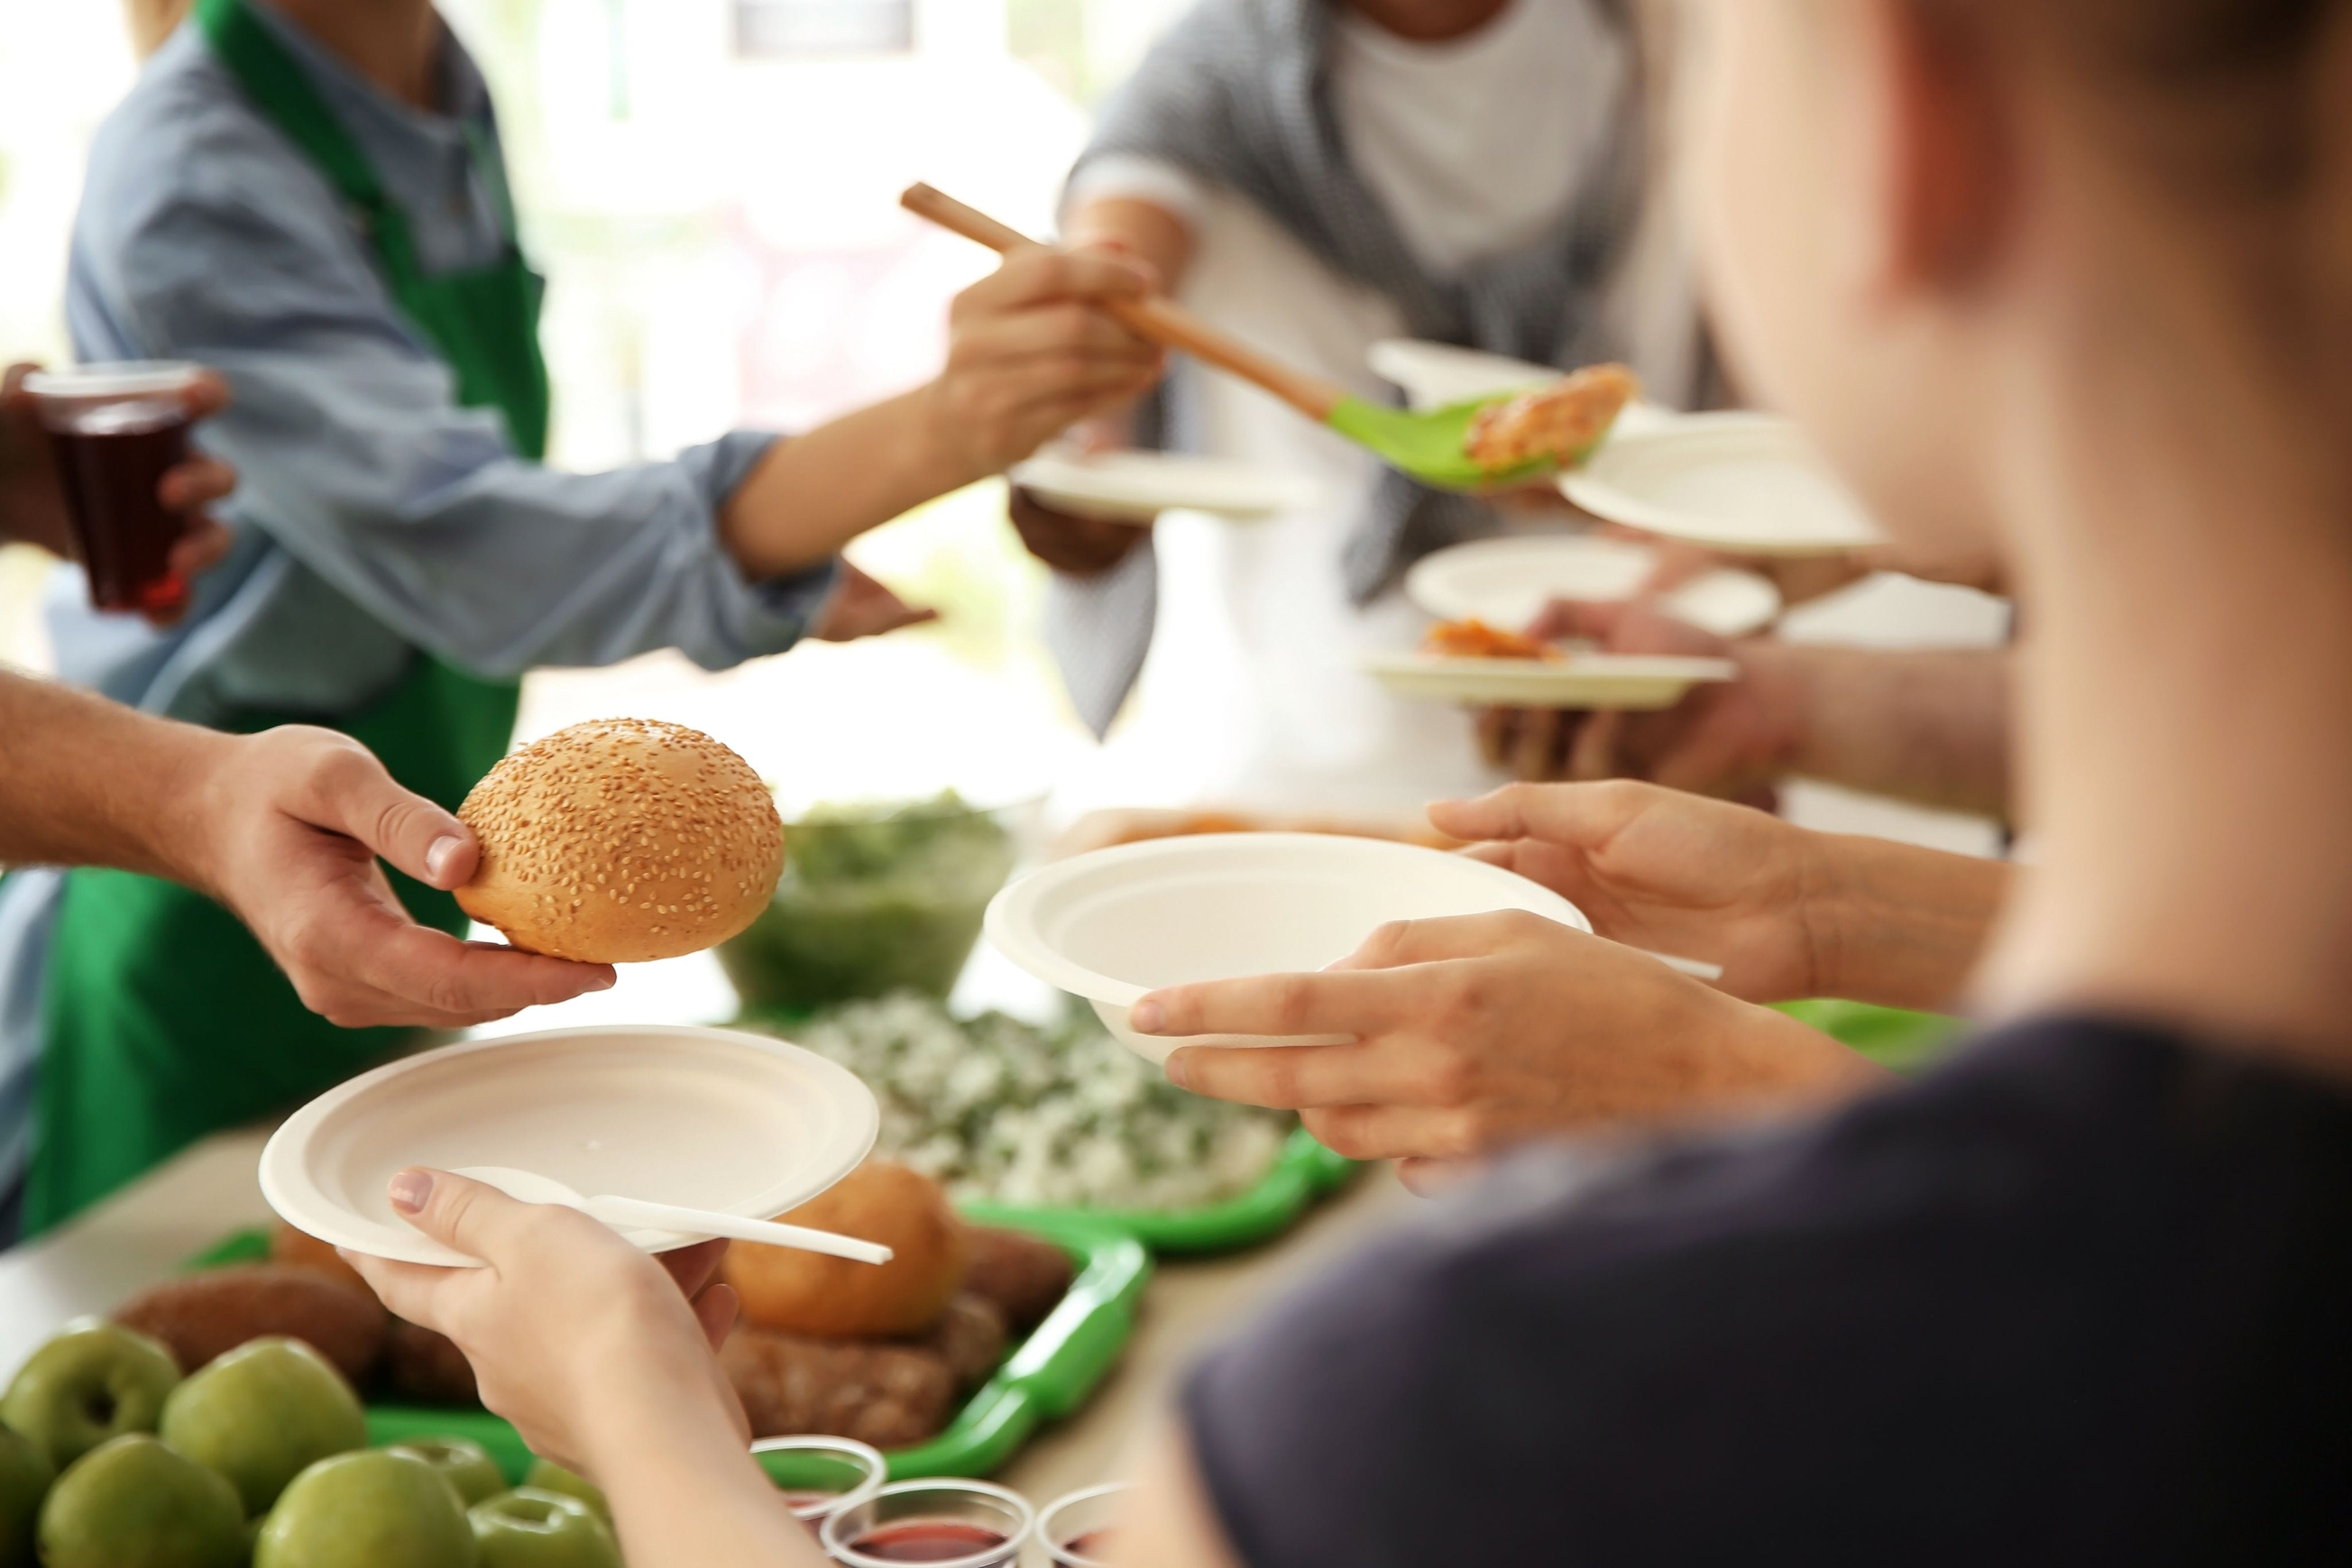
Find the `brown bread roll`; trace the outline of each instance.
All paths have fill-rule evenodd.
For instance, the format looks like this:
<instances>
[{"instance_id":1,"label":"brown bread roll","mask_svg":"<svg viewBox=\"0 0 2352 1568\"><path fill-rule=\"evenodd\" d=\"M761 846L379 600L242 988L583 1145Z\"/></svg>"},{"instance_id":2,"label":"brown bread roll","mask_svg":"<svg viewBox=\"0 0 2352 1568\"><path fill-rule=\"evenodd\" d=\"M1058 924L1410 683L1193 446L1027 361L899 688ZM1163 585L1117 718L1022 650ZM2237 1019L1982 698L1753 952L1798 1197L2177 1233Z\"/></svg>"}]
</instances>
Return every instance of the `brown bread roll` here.
<instances>
[{"instance_id":1,"label":"brown bread roll","mask_svg":"<svg viewBox=\"0 0 2352 1568\"><path fill-rule=\"evenodd\" d=\"M741 1401L755 1437L805 1433L848 1436L884 1448L905 1447L935 1435L948 1424L957 1383L944 1357L937 1351L915 1345L817 1339L745 1327L733 1332L720 1354L721 1364Z\"/></svg>"},{"instance_id":2,"label":"brown bread roll","mask_svg":"<svg viewBox=\"0 0 2352 1568\"><path fill-rule=\"evenodd\" d=\"M373 1299L373 1288L338 1254L333 1246L279 1220L272 1227L269 1250L272 1261L284 1266L309 1268Z\"/></svg>"},{"instance_id":3,"label":"brown bread roll","mask_svg":"<svg viewBox=\"0 0 2352 1568\"><path fill-rule=\"evenodd\" d=\"M737 1242L728 1252L723 1275L740 1296L744 1321L761 1329L833 1338L906 1338L923 1334L936 1321L964 1278L967 1232L937 1184L903 1166L871 1160L822 1195L779 1218L887 1245L895 1249L892 1262L878 1266L787 1248Z\"/></svg>"},{"instance_id":4,"label":"brown bread roll","mask_svg":"<svg viewBox=\"0 0 2352 1568\"><path fill-rule=\"evenodd\" d=\"M1031 1332L1066 1295L1074 1280L1074 1266L1068 1254L1058 1246L1024 1232L977 1226L968 1226L969 1261L963 1283L966 1291L992 1301L1002 1311L1011 1332L1018 1337Z\"/></svg>"},{"instance_id":5,"label":"brown bread roll","mask_svg":"<svg viewBox=\"0 0 2352 1568\"><path fill-rule=\"evenodd\" d=\"M1003 1359L1008 1342L1006 1321L996 1305L967 1290L953 1297L928 1334L912 1343L937 1352L947 1363L959 1393L967 1392L987 1379Z\"/></svg>"},{"instance_id":6,"label":"brown bread roll","mask_svg":"<svg viewBox=\"0 0 2352 1568\"><path fill-rule=\"evenodd\" d=\"M168 1279L134 1295L113 1312L113 1320L157 1340L169 1349L184 1373L193 1373L224 1352L261 1336L285 1336L306 1342L355 1384L366 1376L384 1347L388 1316L374 1298L306 1268L257 1264L196 1272Z\"/></svg>"},{"instance_id":7,"label":"brown bread roll","mask_svg":"<svg viewBox=\"0 0 2352 1568\"><path fill-rule=\"evenodd\" d=\"M455 1343L437 1331L395 1318L390 1323L383 1359L382 1384L386 1392L400 1399L421 1404L478 1406L479 1400L474 1370Z\"/></svg>"},{"instance_id":8,"label":"brown bread roll","mask_svg":"<svg viewBox=\"0 0 2352 1568\"><path fill-rule=\"evenodd\" d=\"M769 903L783 866L783 829L766 785L738 754L697 730L654 721L618 719L573 725L520 749L501 761L468 795L457 812L481 841L481 859L474 879L455 894L462 909L526 951L583 962L643 962L699 952L738 933Z\"/></svg>"}]
</instances>

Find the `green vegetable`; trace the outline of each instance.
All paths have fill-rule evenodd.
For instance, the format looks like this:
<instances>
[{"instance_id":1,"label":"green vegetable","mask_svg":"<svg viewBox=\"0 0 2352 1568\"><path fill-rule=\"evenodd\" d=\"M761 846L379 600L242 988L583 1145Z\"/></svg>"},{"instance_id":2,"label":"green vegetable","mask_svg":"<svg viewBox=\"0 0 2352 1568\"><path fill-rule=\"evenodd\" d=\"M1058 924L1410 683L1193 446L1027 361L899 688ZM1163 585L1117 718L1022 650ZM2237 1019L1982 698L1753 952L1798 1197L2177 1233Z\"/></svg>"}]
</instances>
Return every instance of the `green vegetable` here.
<instances>
[{"instance_id":1,"label":"green vegetable","mask_svg":"<svg viewBox=\"0 0 2352 1568\"><path fill-rule=\"evenodd\" d=\"M787 863L772 903L748 930L720 946L719 960L747 1006L793 1011L905 989L946 996L976 942L986 905L1009 877L1016 855L1012 837L994 818L948 792L930 801L908 804L819 806L787 829Z\"/></svg>"}]
</instances>

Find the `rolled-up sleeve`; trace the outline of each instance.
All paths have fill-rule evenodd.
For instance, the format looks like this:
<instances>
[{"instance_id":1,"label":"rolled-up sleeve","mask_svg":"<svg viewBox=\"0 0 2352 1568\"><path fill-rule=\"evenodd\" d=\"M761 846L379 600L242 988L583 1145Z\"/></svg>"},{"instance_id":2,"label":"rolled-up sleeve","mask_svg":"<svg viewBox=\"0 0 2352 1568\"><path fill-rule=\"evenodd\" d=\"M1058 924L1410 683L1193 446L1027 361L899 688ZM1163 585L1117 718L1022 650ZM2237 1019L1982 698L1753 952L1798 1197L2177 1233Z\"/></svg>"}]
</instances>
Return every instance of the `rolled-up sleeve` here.
<instances>
[{"instance_id":1,"label":"rolled-up sleeve","mask_svg":"<svg viewBox=\"0 0 2352 1568\"><path fill-rule=\"evenodd\" d=\"M496 411L458 406L451 373L399 314L340 205L308 168L232 137L179 165L195 175L181 188L118 205L117 232L80 235L78 262L99 286L81 305L108 310L113 332L156 356L199 360L221 370L234 391L233 405L205 426L205 442L242 474L234 512L406 640L476 674L503 678L539 665L597 665L669 647L714 669L792 646L833 587L834 563L772 582L748 582L718 540L717 513L775 437L741 431L665 460L594 474L563 473L517 455ZM309 182L316 195L287 190L289 182Z\"/></svg>"}]
</instances>

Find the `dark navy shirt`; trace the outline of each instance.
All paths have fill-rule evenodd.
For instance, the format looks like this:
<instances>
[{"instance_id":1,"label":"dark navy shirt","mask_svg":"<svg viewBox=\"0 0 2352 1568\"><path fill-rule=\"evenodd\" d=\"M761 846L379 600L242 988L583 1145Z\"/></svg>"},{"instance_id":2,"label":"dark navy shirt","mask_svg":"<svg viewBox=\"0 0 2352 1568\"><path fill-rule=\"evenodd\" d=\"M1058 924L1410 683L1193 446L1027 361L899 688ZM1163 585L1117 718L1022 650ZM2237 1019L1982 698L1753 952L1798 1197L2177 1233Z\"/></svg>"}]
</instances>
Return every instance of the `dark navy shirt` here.
<instances>
[{"instance_id":1,"label":"dark navy shirt","mask_svg":"<svg viewBox=\"0 0 2352 1568\"><path fill-rule=\"evenodd\" d=\"M2352 1094L2271 1061L2116 1023L2053 1017L1993 1032L1938 1073L1814 1123L1670 1149L1598 1170L1568 1152L1537 1156L1311 1287L1194 1373L1185 1407L1200 1469L1225 1531L1250 1568L1529 1563L2068 1564L2352 1561Z\"/></svg>"}]
</instances>

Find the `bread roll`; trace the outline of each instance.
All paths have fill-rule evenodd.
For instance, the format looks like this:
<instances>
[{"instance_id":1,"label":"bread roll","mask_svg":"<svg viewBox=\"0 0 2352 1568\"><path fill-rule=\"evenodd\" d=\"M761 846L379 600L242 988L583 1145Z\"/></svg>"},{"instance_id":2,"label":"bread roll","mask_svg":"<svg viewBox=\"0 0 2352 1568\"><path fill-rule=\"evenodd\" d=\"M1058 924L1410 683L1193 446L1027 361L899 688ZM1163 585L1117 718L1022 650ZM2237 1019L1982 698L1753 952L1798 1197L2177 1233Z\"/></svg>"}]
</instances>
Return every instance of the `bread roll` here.
<instances>
[{"instance_id":1,"label":"bread roll","mask_svg":"<svg viewBox=\"0 0 2352 1568\"><path fill-rule=\"evenodd\" d=\"M168 1279L135 1294L114 1311L113 1321L163 1342L185 1374L194 1372L220 1355L258 1337L283 1336L304 1341L355 1384L364 1379L385 1346L388 1315L374 1297L309 1268L270 1264L255 1264L198 1271Z\"/></svg>"},{"instance_id":2,"label":"bread roll","mask_svg":"<svg viewBox=\"0 0 2352 1568\"><path fill-rule=\"evenodd\" d=\"M780 1218L892 1247L893 1261L878 1266L798 1250L738 1242L730 1247L724 1266L726 1279L737 1290L746 1321L763 1329L830 1338L903 1338L921 1335L932 1326L960 1286L967 1265L966 1230L936 1183L903 1166L871 1160L824 1194Z\"/></svg>"},{"instance_id":3,"label":"bread roll","mask_svg":"<svg viewBox=\"0 0 2352 1568\"><path fill-rule=\"evenodd\" d=\"M272 1263L310 1269L373 1299L375 1293L360 1274L336 1250L333 1245L310 1236L281 1219L272 1226L269 1251Z\"/></svg>"},{"instance_id":4,"label":"bread roll","mask_svg":"<svg viewBox=\"0 0 2352 1568\"><path fill-rule=\"evenodd\" d=\"M654 721L619 719L576 724L509 754L468 794L458 813L481 840L481 858L476 876L456 894L461 908L523 950L585 963L646 962L702 951L742 931L770 901L783 865L783 830L768 789L740 755L691 728Z\"/></svg>"}]
</instances>

